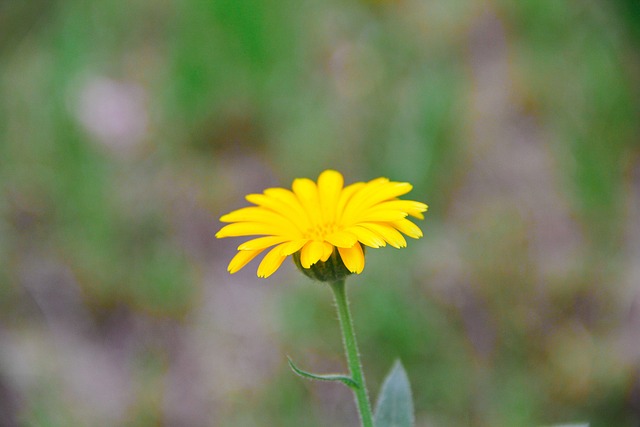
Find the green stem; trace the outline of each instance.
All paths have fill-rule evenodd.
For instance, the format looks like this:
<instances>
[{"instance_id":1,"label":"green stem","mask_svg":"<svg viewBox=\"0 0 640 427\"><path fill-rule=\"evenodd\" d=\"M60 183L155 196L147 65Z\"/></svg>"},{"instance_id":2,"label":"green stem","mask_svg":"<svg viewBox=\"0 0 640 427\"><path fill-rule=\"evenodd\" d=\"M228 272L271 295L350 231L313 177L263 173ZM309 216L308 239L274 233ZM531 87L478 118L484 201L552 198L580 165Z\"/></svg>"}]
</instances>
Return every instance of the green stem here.
<instances>
[{"instance_id":1,"label":"green stem","mask_svg":"<svg viewBox=\"0 0 640 427\"><path fill-rule=\"evenodd\" d=\"M351 377L358 386L351 388L354 392L360 418L363 427L373 427L373 419L360 358L346 293L345 279L331 283L331 284L340 323L345 351L349 367Z\"/></svg>"}]
</instances>

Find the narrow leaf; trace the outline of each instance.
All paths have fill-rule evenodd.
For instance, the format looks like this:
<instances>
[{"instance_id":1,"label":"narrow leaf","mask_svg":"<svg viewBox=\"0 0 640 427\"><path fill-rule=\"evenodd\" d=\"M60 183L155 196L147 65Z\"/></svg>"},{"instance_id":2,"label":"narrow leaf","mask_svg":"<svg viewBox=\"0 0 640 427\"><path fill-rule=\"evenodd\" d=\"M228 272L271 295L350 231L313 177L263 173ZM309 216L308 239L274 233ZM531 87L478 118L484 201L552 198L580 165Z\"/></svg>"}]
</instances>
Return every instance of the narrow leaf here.
<instances>
[{"instance_id":1,"label":"narrow leaf","mask_svg":"<svg viewBox=\"0 0 640 427\"><path fill-rule=\"evenodd\" d=\"M385 379L377 401L374 419L374 423L376 427L413 427L415 422L414 417L414 411L410 386L408 377L400 361L396 360L390 372Z\"/></svg>"},{"instance_id":2,"label":"narrow leaf","mask_svg":"<svg viewBox=\"0 0 640 427\"><path fill-rule=\"evenodd\" d=\"M328 381L338 381L343 383L349 387L355 389L359 387L357 383L351 377L343 375L337 374L315 374L304 371L297 367L289 357L287 357L290 368L298 375L305 378L313 380Z\"/></svg>"}]
</instances>

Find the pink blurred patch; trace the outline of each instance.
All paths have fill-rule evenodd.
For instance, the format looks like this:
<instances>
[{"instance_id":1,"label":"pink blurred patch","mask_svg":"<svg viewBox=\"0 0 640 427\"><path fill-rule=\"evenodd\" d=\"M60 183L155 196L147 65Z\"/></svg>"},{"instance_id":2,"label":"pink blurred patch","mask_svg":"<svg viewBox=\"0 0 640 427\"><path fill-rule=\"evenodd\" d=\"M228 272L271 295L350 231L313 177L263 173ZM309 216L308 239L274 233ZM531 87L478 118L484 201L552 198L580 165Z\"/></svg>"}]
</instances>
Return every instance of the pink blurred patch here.
<instances>
[{"instance_id":1,"label":"pink blurred patch","mask_svg":"<svg viewBox=\"0 0 640 427\"><path fill-rule=\"evenodd\" d=\"M89 134L93 136L97 141L116 150L126 150L134 147L142 141L147 133L148 121L148 115L145 106L145 93L142 87L133 83L121 82L103 77L91 77L81 86L78 97L74 101L75 113L78 120Z\"/></svg>"}]
</instances>

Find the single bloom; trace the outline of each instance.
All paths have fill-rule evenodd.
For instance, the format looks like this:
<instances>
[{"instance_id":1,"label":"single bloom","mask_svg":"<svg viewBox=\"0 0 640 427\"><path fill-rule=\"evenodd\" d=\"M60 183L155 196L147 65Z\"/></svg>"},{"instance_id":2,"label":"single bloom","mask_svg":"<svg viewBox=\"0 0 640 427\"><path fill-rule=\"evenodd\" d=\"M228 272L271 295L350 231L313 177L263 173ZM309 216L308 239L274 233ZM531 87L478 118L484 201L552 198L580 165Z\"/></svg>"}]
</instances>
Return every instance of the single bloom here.
<instances>
[{"instance_id":1,"label":"single bloom","mask_svg":"<svg viewBox=\"0 0 640 427\"><path fill-rule=\"evenodd\" d=\"M245 199L254 205L236 210L221 217L220 222L228 223L217 233L216 237L260 236L247 241L238 247L238 252L229 263L228 271L232 274L238 271L263 252L270 248L258 266L257 275L263 278L269 277L278 269L286 257L295 254L296 263L307 269L331 259L339 258L350 273L359 273L363 271L365 263L363 245L374 248L390 245L397 248L406 247L406 241L402 233L412 238L420 238L423 234L419 227L406 218L410 216L421 219L428 207L425 203L397 198L411 191L412 185L405 182L393 182L386 178L379 178L366 182L358 182L345 187L343 176L335 170L326 170L319 175L317 183L307 178L298 178L293 181L292 190L281 188L268 188L261 194L248 194Z\"/></svg>"}]
</instances>

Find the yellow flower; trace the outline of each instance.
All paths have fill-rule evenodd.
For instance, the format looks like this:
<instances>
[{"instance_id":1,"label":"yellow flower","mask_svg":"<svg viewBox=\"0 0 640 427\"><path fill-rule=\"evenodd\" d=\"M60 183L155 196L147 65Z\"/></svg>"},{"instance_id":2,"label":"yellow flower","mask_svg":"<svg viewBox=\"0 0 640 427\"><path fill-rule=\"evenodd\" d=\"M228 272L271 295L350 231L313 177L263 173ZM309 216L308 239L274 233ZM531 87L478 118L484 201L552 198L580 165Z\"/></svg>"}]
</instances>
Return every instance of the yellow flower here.
<instances>
[{"instance_id":1,"label":"yellow flower","mask_svg":"<svg viewBox=\"0 0 640 427\"><path fill-rule=\"evenodd\" d=\"M359 182L343 187L343 177L338 171L326 170L319 175L317 184L306 177L293 180L292 191L281 188L268 188L261 194L251 194L245 197L253 206L239 209L221 217L219 221L229 223L216 234L217 238L244 236L263 236L247 241L238 247L238 252L229 264L228 271L233 275L266 249L271 248L263 258L258 268L257 275L266 279L278 269L286 257L299 252L300 265L306 269L319 262L326 262L336 250L347 269L353 273L362 273L365 264L365 260L362 244L374 248L390 245L397 248L406 247L406 240L400 232L412 238L422 238L422 231L413 223L405 218L409 215L421 219L428 208L426 204L415 201L397 199L412 189L412 184L390 181L386 178L379 178L366 182Z\"/></svg>"}]
</instances>

